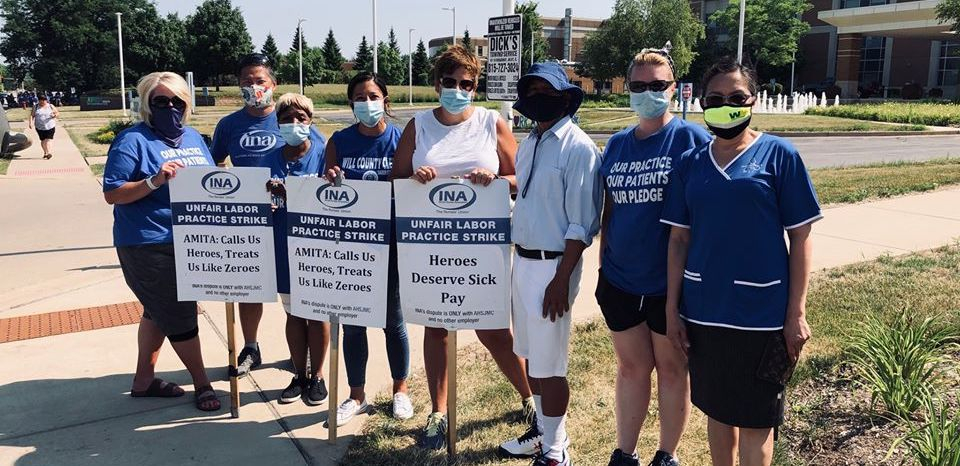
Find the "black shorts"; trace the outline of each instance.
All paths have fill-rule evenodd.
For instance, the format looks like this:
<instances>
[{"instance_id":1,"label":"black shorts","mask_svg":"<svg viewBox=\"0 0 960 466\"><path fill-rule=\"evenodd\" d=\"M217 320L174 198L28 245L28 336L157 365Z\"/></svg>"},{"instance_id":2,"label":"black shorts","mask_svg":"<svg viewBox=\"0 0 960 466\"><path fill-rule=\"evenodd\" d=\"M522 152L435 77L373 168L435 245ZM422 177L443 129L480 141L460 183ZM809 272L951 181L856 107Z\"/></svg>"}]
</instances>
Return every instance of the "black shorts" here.
<instances>
[{"instance_id":1,"label":"black shorts","mask_svg":"<svg viewBox=\"0 0 960 466\"><path fill-rule=\"evenodd\" d=\"M37 131L40 140L53 140L56 129L55 127L48 130L42 130L38 128Z\"/></svg>"},{"instance_id":2,"label":"black shorts","mask_svg":"<svg viewBox=\"0 0 960 466\"><path fill-rule=\"evenodd\" d=\"M143 306L144 310L143 318L150 320L168 337L189 334L198 328L197 305L195 301L179 301L177 295L177 286L173 244L156 244L151 245L118 247L117 252L123 274L126 282Z\"/></svg>"},{"instance_id":3,"label":"black shorts","mask_svg":"<svg viewBox=\"0 0 960 466\"><path fill-rule=\"evenodd\" d=\"M624 331L646 322L651 331L661 335L666 335L666 314L665 309L666 297L661 295L653 295L639 296L623 291L611 284L600 269L595 295L608 328L613 332L619 332Z\"/></svg>"},{"instance_id":4,"label":"black shorts","mask_svg":"<svg viewBox=\"0 0 960 466\"><path fill-rule=\"evenodd\" d=\"M785 346L781 349L786 352L786 346L773 335L782 331L758 331L733 329L685 322L690 343L688 357L692 404L711 418L731 426L756 429L777 427L783 422L786 386L759 378L762 358L770 341L778 341Z\"/></svg>"}]
</instances>

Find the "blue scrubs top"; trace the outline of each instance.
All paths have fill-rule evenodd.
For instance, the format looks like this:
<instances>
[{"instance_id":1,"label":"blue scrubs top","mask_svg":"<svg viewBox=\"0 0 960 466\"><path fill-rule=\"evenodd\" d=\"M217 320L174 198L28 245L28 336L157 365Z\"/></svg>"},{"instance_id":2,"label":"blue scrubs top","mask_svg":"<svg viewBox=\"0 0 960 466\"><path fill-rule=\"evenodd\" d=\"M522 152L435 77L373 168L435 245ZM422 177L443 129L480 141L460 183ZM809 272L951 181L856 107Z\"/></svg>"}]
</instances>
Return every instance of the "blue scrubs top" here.
<instances>
[{"instance_id":1,"label":"blue scrubs top","mask_svg":"<svg viewBox=\"0 0 960 466\"><path fill-rule=\"evenodd\" d=\"M276 112L272 112L265 116L261 117L250 115L244 107L222 118L218 123L214 132L211 148L211 154L216 163L222 163L229 154L233 166L240 167L258 167L265 154L275 149L283 147L285 143L280 134Z\"/></svg>"},{"instance_id":2,"label":"blue scrubs top","mask_svg":"<svg viewBox=\"0 0 960 466\"><path fill-rule=\"evenodd\" d=\"M796 149L784 139L763 133L726 167L718 167L712 155L712 142L685 153L671 176L661 221L671 225L690 229L691 238L683 282L681 316L688 321L700 324L748 330L781 330L785 320L789 286L788 253L783 232L823 218L812 182Z\"/></svg>"},{"instance_id":3,"label":"blue scrubs top","mask_svg":"<svg viewBox=\"0 0 960 466\"><path fill-rule=\"evenodd\" d=\"M331 141L335 146L337 154L337 165L343 170L345 179L380 181L389 181L389 177L393 163L393 159L401 134L401 130L391 123L387 123L386 130L378 136L374 137L365 136L359 132L359 122L351 126L336 132L331 137Z\"/></svg>"},{"instance_id":4,"label":"blue scrubs top","mask_svg":"<svg viewBox=\"0 0 960 466\"><path fill-rule=\"evenodd\" d=\"M311 146L305 155L295 162L290 162L285 159L282 150L285 144L265 154L260 162L262 167L270 168L272 180L284 181L289 176L301 176L314 177L319 175L324 167L324 158L325 142L320 134L311 132L310 138ZM276 198L272 200L277 207L273 214L274 243L278 293L290 293L289 268L287 237L287 210L285 200L281 198Z\"/></svg>"},{"instance_id":5,"label":"blue scrubs top","mask_svg":"<svg viewBox=\"0 0 960 466\"><path fill-rule=\"evenodd\" d=\"M612 136L606 146L600 169L606 195L611 205L604 236L604 247L601 258L601 266L604 277L616 288L638 296L667 294L667 248L669 237L669 226L660 222L664 194L673 166L683 153L710 141L710 135L701 127L674 117L659 131L643 139L637 139L634 126Z\"/></svg>"}]
</instances>

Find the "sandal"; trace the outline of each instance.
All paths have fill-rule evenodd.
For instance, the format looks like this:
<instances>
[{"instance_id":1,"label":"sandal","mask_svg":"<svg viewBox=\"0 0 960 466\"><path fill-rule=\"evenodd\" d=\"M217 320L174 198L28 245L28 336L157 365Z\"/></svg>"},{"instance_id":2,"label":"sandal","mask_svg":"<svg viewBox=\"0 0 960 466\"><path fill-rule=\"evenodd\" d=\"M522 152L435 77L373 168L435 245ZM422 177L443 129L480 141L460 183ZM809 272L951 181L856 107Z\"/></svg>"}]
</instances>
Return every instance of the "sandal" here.
<instances>
[{"instance_id":1,"label":"sandal","mask_svg":"<svg viewBox=\"0 0 960 466\"><path fill-rule=\"evenodd\" d=\"M177 384L164 381L158 378L155 378L147 389L142 391L137 391L131 390L130 395L132 397L147 397L170 398L183 396L185 392Z\"/></svg>"},{"instance_id":2,"label":"sandal","mask_svg":"<svg viewBox=\"0 0 960 466\"><path fill-rule=\"evenodd\" d=\"M196 408L202 411L216 411L220 409L221 405L217 395L211 385L197 388L195 391L195 404ZM206 405L209 407L204 407Z\"/></svg>"}]
</instances>

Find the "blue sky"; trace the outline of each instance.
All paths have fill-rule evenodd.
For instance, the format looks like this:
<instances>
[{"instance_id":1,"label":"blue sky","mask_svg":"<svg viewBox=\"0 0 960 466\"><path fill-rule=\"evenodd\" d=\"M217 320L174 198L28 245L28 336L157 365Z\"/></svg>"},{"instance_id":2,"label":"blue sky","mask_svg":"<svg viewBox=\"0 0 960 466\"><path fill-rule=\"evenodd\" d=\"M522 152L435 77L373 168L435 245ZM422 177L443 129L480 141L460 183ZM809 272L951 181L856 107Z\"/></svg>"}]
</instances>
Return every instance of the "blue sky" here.
<instances>
[{"instance_id":1,"label":"blue sky","mask_svg":"<svg viewBox=\"0 0 960 466\"><path fill-rule=\"evenodd\" d=\"M346 58L352 58L363 35L370 41L372 33L372 0L232 0L233 4L242 10L255 48L259 50L268 33L272 32L281 51L285 52L292 42L298 18L306 18L304 29L305 39L310 46L320 46L331 27ZM453 27L451 12L441 10L442 7L455 7L458 35L462 35L464 28L469 29L472 37L482 36L486 31L486 20L492 16L499 16L502 11L502 0L378 0L378 40L385 40L391 25L395 29L402 51L406 54L408 29L415 28L413 35L414 48L421 37L425 42L434 37L449 36ZM615 0L540 0L538 9L543 16L562 17L566 8L573 8L574 16L590 18L605 18L610 15ZM200 0L156 0L158 10L163 14L174 12L183 17L192 13L201 2Z\"/></svg>"}]
</instances>

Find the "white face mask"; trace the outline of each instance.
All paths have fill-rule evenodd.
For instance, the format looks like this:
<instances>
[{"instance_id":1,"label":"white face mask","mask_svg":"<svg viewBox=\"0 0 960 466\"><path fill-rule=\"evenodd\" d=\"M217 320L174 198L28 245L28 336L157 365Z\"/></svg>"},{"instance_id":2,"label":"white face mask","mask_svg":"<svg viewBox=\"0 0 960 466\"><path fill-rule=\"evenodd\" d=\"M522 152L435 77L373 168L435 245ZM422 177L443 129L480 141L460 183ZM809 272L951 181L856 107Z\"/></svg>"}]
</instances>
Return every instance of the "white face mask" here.
<instances>
[{"instance_id":1,"label":"white face mask","mask_svg":"<svg viewBox=\"0 0 960 466\"><path fill-rule=\"evenodd\" d=\"M384 109L384 105L382 100L370 100L366 101L353 102L353 113L360 123L367 127L371 128L378 125L385 112Z\"/></svg>"}]
</instances>

